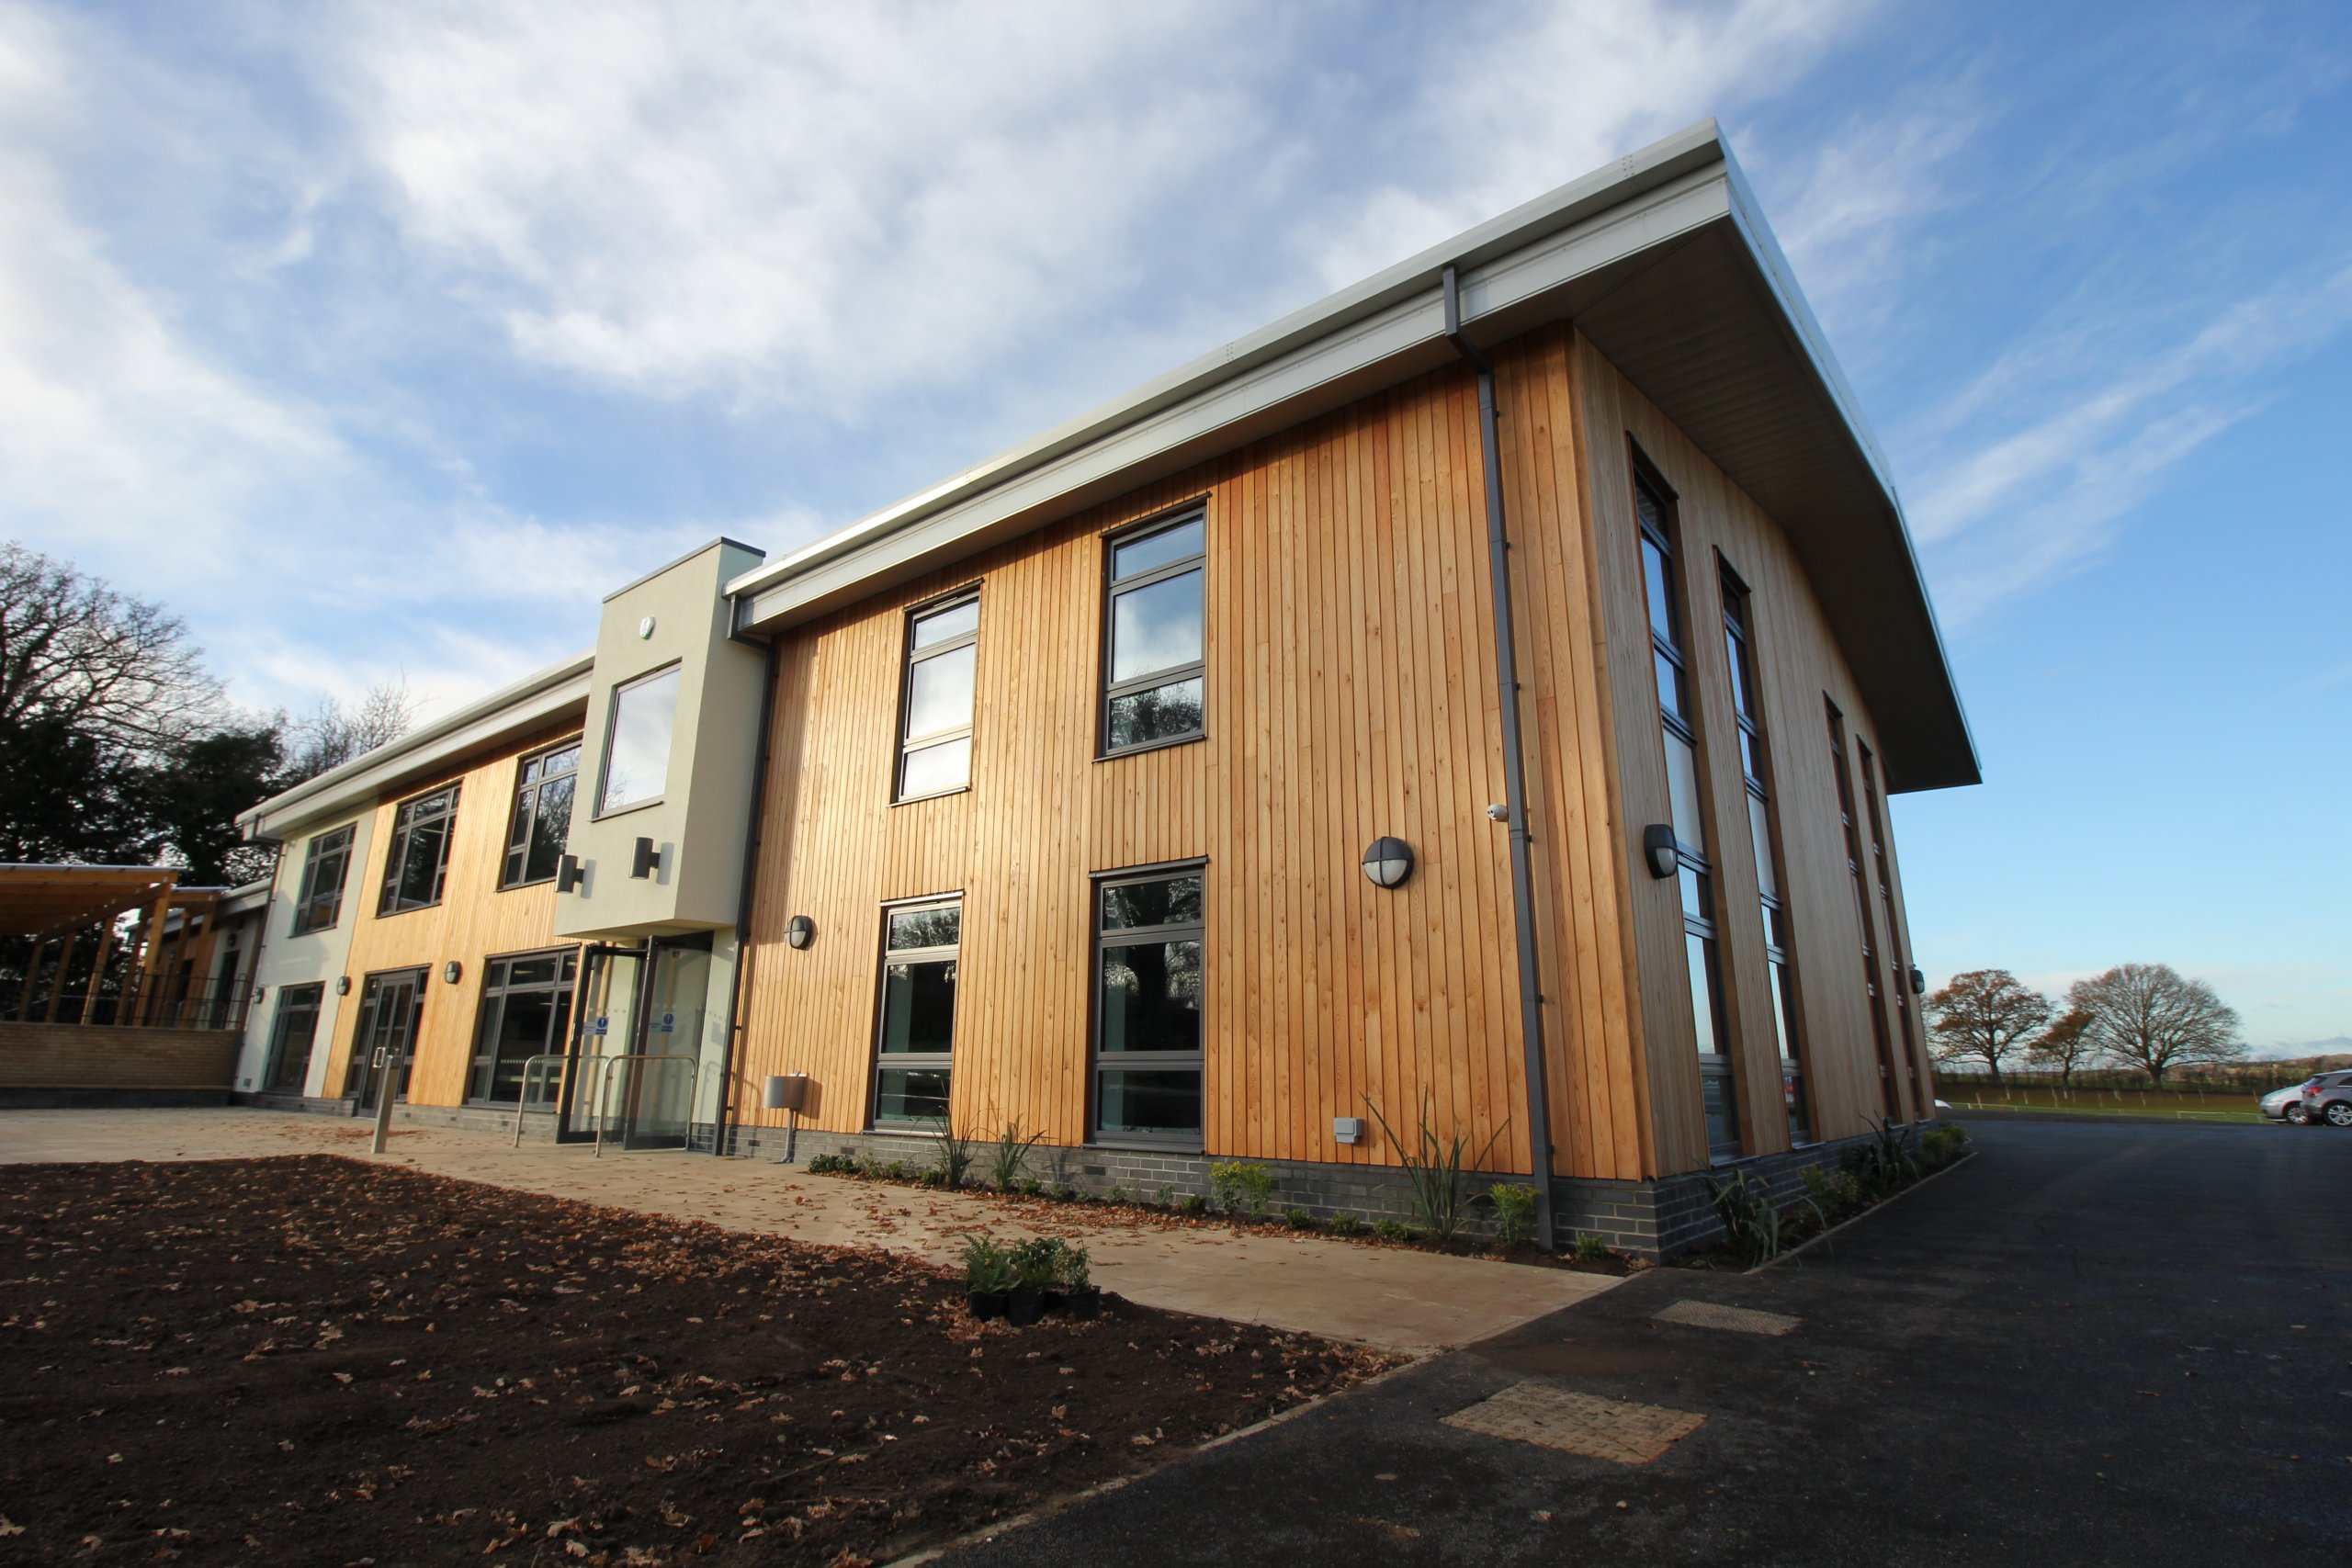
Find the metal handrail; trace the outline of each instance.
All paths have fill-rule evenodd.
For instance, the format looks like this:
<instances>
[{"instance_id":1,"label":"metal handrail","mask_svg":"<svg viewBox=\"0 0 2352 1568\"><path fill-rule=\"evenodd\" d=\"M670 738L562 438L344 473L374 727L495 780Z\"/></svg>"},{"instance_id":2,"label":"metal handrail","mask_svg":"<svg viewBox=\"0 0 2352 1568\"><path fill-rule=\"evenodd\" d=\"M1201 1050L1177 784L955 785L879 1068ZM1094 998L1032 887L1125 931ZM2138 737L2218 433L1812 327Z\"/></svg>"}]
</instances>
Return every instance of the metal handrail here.
<instances>
[{"instance_id":1,"label":"metal handrail","mask_svg":"<svg viewBox=\"0 0 2352 1568\"><path fill-rule=\"evenodd\" d=\"M616 1076L610 1069L618 1063L684 1062L695 1070L695 1086L698 1089L701 1066L698 1056L681 1054L626 1054L594 1058L605 1067L594 1099L596 1123L594 1157L601 1157L607 1115L607 1103ZM691 1124L692 1108L690 1104L687 1114Z\"/></svg>"},{"instance_id":2,"label":"metal handrail","mask_svg":"<svg viewBox=\"0 0 2352 1568\"><path fill-rule=\"evenodd\" d=\"M569 1053L546 1053L534 1055L526 1058L518 1094L513 1146L519 1148L525 1115L531 1107L529 1103L531 1083L534 1070L542 1064L554 1063L560 1066L569 1060ZM559 1077L556 1101L550 1109L560 1115L561 1105L561 1081Z\"/></svg>"}]
</instances>

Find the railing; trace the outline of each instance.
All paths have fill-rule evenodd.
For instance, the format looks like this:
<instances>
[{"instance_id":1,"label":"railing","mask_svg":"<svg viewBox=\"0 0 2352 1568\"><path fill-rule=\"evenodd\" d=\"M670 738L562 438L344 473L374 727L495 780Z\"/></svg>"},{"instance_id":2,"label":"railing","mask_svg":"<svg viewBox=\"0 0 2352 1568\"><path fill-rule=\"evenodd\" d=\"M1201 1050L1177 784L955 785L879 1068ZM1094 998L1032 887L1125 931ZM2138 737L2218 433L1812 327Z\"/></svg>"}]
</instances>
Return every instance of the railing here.
<instances>
[{"instance_id":1,"label":"railing","mask_svg":"<svg viewBox=\"0 0 2352 1568\"><path fill-rule=\"evenodd\" d=\"M613 1120L609 1107L612 1090L617 1082L628 1085L634 1100L641 1100L645 1091L642 1078L636 1076L638 1066L660 1063L684 1064L689 1075L688 1089L689 1102L680 1119L682 1142L693 1114L692 1098L700 1082L701 1066L697 1057L681 1054L646 1054L604 1056L590 1059L604 1068L588 1102L594 1107L595 1129L594 1156L601 1158L607 1123ZM638 1117L633 1103L625 1112L633 1124ZM614 1070L627 1066L627 1073Z\"/></svg>"},{"instance_id":2,"label":"railing","mask_svg":"<svg viewBox=\"0 0 2352 1568\"><path fill-rule=\"evenodd\" d=\"M96 1026L237 1031L244 1026L251 999L250 987L243 981L198 980L158 973L107 978L96 987L95 997L88 984L58 990L45 976L29 984L21 978L0 982L0 1021Z\"/></svg>"},{"instance_id":3,"label":"railing","mask_svg":"<svg viewBox=\"0 0 2352 1568\"><path fill-rule=\"evenodd\" d=\"M562 1103L562 1086L561 1068L570 1059L567 1053L535 1055L526 1059L516 1105L513 1146L519 1148L525 1115L537 1109L560 1114ZM533 1103L531 1091L535 1071L550 1063L558 1069L552 1095L543 1096L545 1103L537 1105Z\"/></svg>"}]
</instances>

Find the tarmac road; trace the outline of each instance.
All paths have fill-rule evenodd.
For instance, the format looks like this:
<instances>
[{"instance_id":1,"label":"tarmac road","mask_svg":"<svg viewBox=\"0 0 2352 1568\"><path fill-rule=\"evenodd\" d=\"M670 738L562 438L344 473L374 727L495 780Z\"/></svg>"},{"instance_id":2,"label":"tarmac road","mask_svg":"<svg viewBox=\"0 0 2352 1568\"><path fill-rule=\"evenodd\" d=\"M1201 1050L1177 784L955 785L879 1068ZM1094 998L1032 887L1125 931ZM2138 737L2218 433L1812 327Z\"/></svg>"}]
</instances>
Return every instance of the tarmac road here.
<instances>
[{"instance_id":1,"label":"tarmac road","mask_svg":"<svg viewBox=\"0 0 2352 1568\"><path fill-rule=\"evenodd\" d=\"M1840 1233L1832 1243L1753 1276L1660 1269L1511 1333L1433 1360L945 1559L956 1568L1182 1564L1894 1563L2342 1564L2352 1561L2352 1134L2324 1128L2002 1122L1972 1123L1978 1157ZM1655 1462L1632 1466L1457 1428L1442 1419L1516 1384L1644 1404L1705 1418ZM1655 1314L1685 1300L1758 1309L1799 1319L1779 1337L1657 1321Z\"/></svg>"}]
</instances>

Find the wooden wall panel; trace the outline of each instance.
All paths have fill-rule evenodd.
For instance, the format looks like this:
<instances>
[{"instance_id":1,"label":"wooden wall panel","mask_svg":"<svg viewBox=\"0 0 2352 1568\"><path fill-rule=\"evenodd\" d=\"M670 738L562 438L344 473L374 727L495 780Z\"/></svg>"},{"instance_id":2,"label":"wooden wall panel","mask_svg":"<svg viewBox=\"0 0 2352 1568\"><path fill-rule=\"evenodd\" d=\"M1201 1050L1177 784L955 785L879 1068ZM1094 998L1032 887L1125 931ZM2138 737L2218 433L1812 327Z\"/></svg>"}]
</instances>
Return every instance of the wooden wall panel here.
<instances>
[{"instance_id":1,"label":"wooden wall panel","mask_svg":"<svg viewBox=\"0 0 2352 1568\"><path fill-rule=\"evenodd\" d=\"M1334 1143L1330 1118L1363 1114L1367 1097L1407 1127L1425 1099L1438 1124L1496 1139L1493 1167L1523 1169L1528 1159L1507 834L1485 811L1504 795L1475 385L1453 369L1415 381L787 634L783 648L757 902L743 1077L807 1070L820 1085L817 1125L855 1131L867 1120L882 900L922 893L966 892L954 1100L959 1118L985 1133L1014 1116L1059 1143L1086 1133L1091 973L1090 873L1190 856L1208 859L1206 1147L1217 1155L1385 1162L1393 1151ZM1507 484L1530 539L1526 608L1555 646L1530 687L1562 674L1570 689L1542 694L1544 942L1566 954L1544 982L1554 1075L1595 1075L1594 1089L1555 1090L1559 1169L1638 1175L1644 1140L1618 940L1622 918L1600 682L1564 333L1515 344L1503 368L1514 412ZM1207 740L1140 755L1094 761L1102 531L1198 497L1207 502ZM973 580L983 585L973 787L944 800L888 805L904 609ZM1364 844L1389 832L1415 845L1419 869L1403 890L1374 889L1357 865ZM799 953L782 947L782 925L797 913L818 923L819 942Z\"/></svg>"},{"instance_id":2,"label":"wooden wall panel","mask_svg":"<svg viewBox=\"0 0 2352 1568\"><path fill-rule=\"evenodd\" d=\"M1878 1066L1860 956L1861 939L1828 747L1825 698L1843 711L1849 738L1876 746L1870 716L1794 552L1777 525L1583 338L1577 338L1574 373L1601 578L1627 857L1636 858L1642 824L1669 819L1633 508L1631 451L1635 446L1673 490L1690 628L1687 646L1700 704L1702 764L1722 914L1718 925L1747 1149L1760 1153L1786 1147L1753 850L1746 826L1721 612L1719 558L1749 587L1758 671L1780 829L1800 1020L1816 1136L1859 1134L1881 1111ZM1702 1168L1708 1159L1690 1030L1678 890L1642 873L1631 877L1638 1031L1657 1113L1658 1170Z\"/></svg>"},{"instance_id":3,"label":"wooden wall panel","mask_svg":"<svg viewBox=\"0 0 2352 1568\"><path fill-rule=\"evenodd\" d=\"M352 869L343 901L344 919L356 919L347 963L352 992L334 1011L326 1093L342 1092L362 1011L359 1003L367 974L415 966L428 969L409 1098L413 1104L451 1106L464 1103L486 958L559 945L551 934L555 888L552 881L507 891L499 890L520 759L579 732L577 718L569 725L516 741L432 778L411 784L377 805L366 862ZM376 913L399 804L455 779L461 785L441 904L379 919ZM463 965L460 982L451 986L441 978L442 966L453 958Z\"/></svg>"}]
</instances>

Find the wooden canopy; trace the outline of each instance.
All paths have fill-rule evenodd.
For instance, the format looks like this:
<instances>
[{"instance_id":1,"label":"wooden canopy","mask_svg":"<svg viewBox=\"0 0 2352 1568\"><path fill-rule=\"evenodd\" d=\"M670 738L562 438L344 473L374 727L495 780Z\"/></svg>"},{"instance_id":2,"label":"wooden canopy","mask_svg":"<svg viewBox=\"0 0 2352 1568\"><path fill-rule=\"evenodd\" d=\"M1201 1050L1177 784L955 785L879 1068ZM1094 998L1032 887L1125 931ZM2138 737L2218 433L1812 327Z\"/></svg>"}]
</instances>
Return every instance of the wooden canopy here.
<instances>
[{"instance_id":1,"label":"wooden canopy","mask_svg":"<svg viewBox=\"0 0 2352 1568\"><path fill-rule=\"evenodd\" d=\"M172 868L153 866L0 863L0 934L31 936L38 941L107 922L127 910L153 907L175 897L178 872Z\"/></svg>"}]
</instances>

